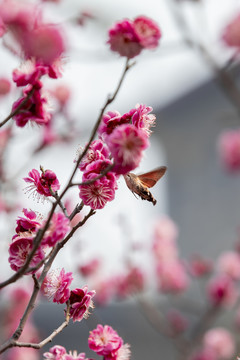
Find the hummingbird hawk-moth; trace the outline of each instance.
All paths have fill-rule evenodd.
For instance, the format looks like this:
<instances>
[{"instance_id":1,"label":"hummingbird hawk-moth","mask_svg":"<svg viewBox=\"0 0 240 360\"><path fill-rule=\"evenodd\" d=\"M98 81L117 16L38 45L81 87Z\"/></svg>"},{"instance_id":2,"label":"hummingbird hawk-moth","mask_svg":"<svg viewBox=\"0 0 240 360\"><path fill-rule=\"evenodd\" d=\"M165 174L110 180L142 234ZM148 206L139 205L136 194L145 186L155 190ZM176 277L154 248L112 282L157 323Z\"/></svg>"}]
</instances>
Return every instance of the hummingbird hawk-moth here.
<instances>
[{"instance_id":1,"label":"hummingbird hawk-moth","mask_svg":"<svg viewBox=\"0 0 240 360\"><path fill-rule=\"evenodd\" d=\"M153 203L153 205L156 205L156 200L153 196L149 190L149 188L153 187L158 181L165 173L168 167L162 166L158 168L149 172L140 175L136 175L133 173L128 173L124 175L125 182L128 187L133 193L135 196L135 194L140 195L141 199L149 201Z\"/></svg>"}]
</instances>

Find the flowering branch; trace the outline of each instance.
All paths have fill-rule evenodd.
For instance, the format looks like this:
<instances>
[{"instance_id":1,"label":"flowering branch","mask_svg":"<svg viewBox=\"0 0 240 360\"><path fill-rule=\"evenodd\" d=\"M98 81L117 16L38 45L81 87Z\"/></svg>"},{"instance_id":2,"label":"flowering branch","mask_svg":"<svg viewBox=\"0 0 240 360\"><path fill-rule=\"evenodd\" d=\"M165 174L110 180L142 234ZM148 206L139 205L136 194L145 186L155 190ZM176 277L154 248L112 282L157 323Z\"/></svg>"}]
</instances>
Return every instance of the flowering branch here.
<instances>
[{"instance_id":1,"label":"flowering branch","mask_svg":"<svg viewBox=\"0 0 240 360\"><path fill-rule=\"evenodd\" d=\"M17 106L15 110L14 110L1 122L0 123L0 128L4 125L14 116L19 113L19 112L24 106L31 97L33 94L35 90L34 86L29 92L23 101Z\"/></svg>"}]
</instances>

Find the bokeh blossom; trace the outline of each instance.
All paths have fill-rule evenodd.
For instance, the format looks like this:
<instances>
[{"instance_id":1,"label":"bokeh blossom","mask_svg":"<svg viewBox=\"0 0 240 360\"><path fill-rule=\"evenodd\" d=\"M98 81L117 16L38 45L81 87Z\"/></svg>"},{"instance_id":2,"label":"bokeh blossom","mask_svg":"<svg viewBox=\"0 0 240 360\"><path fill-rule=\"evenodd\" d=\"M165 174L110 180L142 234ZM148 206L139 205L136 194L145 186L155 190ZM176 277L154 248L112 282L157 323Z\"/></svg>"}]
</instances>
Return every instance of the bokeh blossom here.
<instances>
[{"instance_id":1,"label":"bokeh blossom","mask_svg":"<svg viewBox=\"0 0 240 360\"><path fill-rule=\"evenodd\" d=\"M5 77L1 77L0 80L0 97L7 95L10 91L11 89L11 85L10 81L6 78Z\"/></svg>"},{"instance_id":2,"label":"bokeh blossom","mask_svg":"<svg viewBox=\"0 0 240 360\"><path fill-rule=\"evenodd\" d=\"M128 19L118 22L109 30L109 37L108 42L112 51L118 52L120 56L124 56L130 59L140 54L143 49L153 49L157 47L161 36L161 32L158 25L151 19L144 16L139 16L132 21Z\"/></svg>"},{"instance_id":3,"label":"bokeh blossom","mask_svg":"<svg viewBox=\"0 0 240 360\"><path fill-rule=\"evenodd\" d=\"M51 220L50 225L47 230L42 241L42 245L47 245L50 247L52 247L56 245L56 243L62 240L70 229L70 222L68 218L61 212L57 212L59 213L54 213Z\"/></svg>"},{"instance_id":4,"label":"bokeh blossom","mask_svg":"<svg viewBox=\"0 0 240 360\"><path fill-rule=\"evenodd\" d=\"M48 274L44 281L43 288L44 295L50 300L52 299L52 301L58 303L62 304L68 301L70 295L70 291L69 287L73 279L72 273L71 272L65 273L65 269L61 269L61 271L59 270L54 270L48 273Z\"/></svg>"},{"instance_id":5,"label":"bokeh blossom","mask_svg":"<svg viewBox=\"0 0 240 360\"><path fill-rule=\"evenodd\" d=\"M230 46L231 47L235 47L240 48L240 14L236 14L238 15L228 24L224 30L223 35L222 33L222 38L226 45Z\"/></svg>"},{"instance_id":6,"label":"bokeh blossom","mask_svg":"<svg viewBox=\"0 0 240 360\"><path fill-rule=\"evenodd\" d=\"M240 170L240 129L236 129L234 130L226 130L221 133L218 140L218 148L220 159L225 169L231 172L238 171Z\"/></svg>"},{"instance_id":7,"label":"bokeh blossom","mask_svg":"<svg viewBox=\"0 0 240 360\"><path fill-rule=\"evenodd\" d=\"M224 274L218 274L208 282L207 289L208 298L213 305L222 306L226 306L228 307L234 305L237 299L238 293L236 286L234 282L231 277Z\"/></svg>"},{"instance_id":8,"label":"bokeh blossom","mask_svg":"<svg viewBox=\"0 0 240 360\"><path fill-rule=\"evenodd\" d=\"M70 316L73 320L74 322L77 321L81 321L84 317L85 319L89 316L90 312L90 309L93 308L93 302L92 298L96 295L94 290L90 291L88 291L88 287L84 286L83 288L78 288L74 290L71 291L69 300L70 304Z\"/></svg>"},{"instance_id":9,"label":"bokeh blossom","mask_svg":"<svg viewBox=\"0 0 240 360\"><path fill-rule=\"evenodd\" d=\"M232 335L227 329L219 327L218 327L210 329L206 332L203 338L203 346L208 349L209 349L216 355L217 359L230 359L234 355L235 349L235 343Z\"/></svg>"}]
</instances>

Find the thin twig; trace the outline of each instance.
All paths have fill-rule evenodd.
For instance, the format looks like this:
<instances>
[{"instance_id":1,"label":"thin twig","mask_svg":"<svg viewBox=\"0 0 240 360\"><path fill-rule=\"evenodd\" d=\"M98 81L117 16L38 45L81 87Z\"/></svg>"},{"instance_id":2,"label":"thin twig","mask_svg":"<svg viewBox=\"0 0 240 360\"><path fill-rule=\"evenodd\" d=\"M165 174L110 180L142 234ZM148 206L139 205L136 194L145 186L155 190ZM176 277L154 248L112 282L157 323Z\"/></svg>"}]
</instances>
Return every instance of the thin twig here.
<instances>
[{"instance_id":1,"label":"thin twig","mask_svg":"<svg viewBox=\"0 0 240 360\"><path fill-rule=\"evenodd\" d=\"M84 181L85 182L77 183L72 183L71 186L77 186L88 185L92 184L99 179L105 176L114 166L114 164L111 164L107 166L99 175L92 179Z\"/></svg>"}]
</instances>

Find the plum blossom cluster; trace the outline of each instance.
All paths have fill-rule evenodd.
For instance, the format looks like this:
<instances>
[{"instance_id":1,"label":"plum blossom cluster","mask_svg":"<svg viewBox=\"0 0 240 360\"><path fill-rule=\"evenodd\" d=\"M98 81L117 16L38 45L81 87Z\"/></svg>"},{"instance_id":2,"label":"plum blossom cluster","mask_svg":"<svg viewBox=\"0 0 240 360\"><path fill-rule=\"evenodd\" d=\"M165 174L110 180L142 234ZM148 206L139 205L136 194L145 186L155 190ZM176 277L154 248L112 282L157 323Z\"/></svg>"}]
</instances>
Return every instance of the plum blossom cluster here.
<instances>
[{"instance_id":1,"label":"plum blossom cluster","mask_svg":"<svg viewBox=\"0 0 240 360\"><path fill-rule=\"evenodd\" d=\"M118 22L109 30L109 37L108 42L112 51L119 53L121 57L122 56L126 57L130 59L140 54L143 49L154 49L158 46L159 40L161 37L161 32L158 25L151 19L144 16L138 16L132 21L128 19Z\"/></svg>"},{"instance_id":2,"label":"plum blossom cluster","mask_svg":"<svg viewBox=\"0 0 240 360\"><path fill-rule=\"evenodd\" d=\"M88 342L89 348L94 351L97 355L102 356L104 360L130 360L130 347L128 343L124 344L123 340L118 334L112 327L107 325L103 326L99 324L96 329L92 330L89 335ZM71 351L68 353L64 347L59 345L55 345L46 352L43 355L45 360L91 360L86 358L85 353L77 353L77 351Z\"/></svg>"},{"instance_id":3,"label":"plum blossom cluster","mask_svg":"<svg viewBox=\"0 0 240 360\"><path fill-rule=\"evenodd\" d=\"M126 360L130 359L130 353L129 344L124 344L123 340L118 334L112 327L107 325L103 326L99 324L96 329L90 332L88 340L89 348L94 351L97 355L101 356L106 360L118 360L122 359Z\"/></svg>"},{"instance_id":4,"label":"plum blossom cluster","mask_svg":"<svg viewBox=\"0 0 240 360\"><path fill-rule=\"evenodd\" d=\"M64 269L59 270L50 271L44 281L43 287L42 287L44 295L50 300L59 304L65 303L69 301L70 308L69 313L70 317L74 321L80 321L84 318L88 317L90 313L90 309L93 308L93 303L92 299L95 295L95 290L89 291L87 286L86 286L72 290L69 288L73 279L72 272L65 273Z\"/></svg>"},{"instance_id":5,"label":"plum blossom cluster","mask_svg":"<svg viewBox=\"0 0 240 360\"><path fill-rule=\"evenodd\" d=\"M13 104L12 111L14 114L13 118L16 122L16 126L23 127L30 121L41 125L45 125L50 121L51 117L49 110L48 101L43 91L43 84L41 80L42 76L46 75L54 79L58 78L61 74L61 67L62 57L65 50L65 43L62 31L58 26L50 24L44 22L42 13L38 7L25 1L7 0L3 0L0 4L0 23L1 25L0 36L4 36L6 33L11 36L14 42L14 52L23 58L23 64L18 68L13 71L13 80L18 87L24 87L22 96Z\"/></svg>"},{"instance_id":6,"label":"plum blossom cluster","mask_svg":"<svg viewBox=\"0 0 240 360\"><path fill-rule=\"evenodd\" d=\"M67 353L66 349L62 346L58 345L56 345L51 348L50 348L48 352L46 352L43 354L44 358L44 360L89 360L85 357L85 353L79 353L78 355L77 351L75 351Z\"/></svg>"},{"instance_id":7,"label":"plum blossom cluster","mask_svg":"<svg viewBox=\"0 0 240 360\"><path fill-rule=\"evenodd\" d=\"M144 150L149 146L149 137L151 133L151 128L155 124L156 115L150 114L153 109L149 106L137 104L135 108L131 109L129 112L122 115L117 111L109 111L103 115L98 131L98 139L92 142L86 154L80 163L79 168L83 173L82 179L83 183L79 186L80 192L80 198L83 200L84 204L89 206L93 209L100 209L104 207L106 203L114 199L118 176L123 175L138 167L142 158Z\"/></svg>"},{"instance_id":8,"label":"plum blossom cluster","mask_svg":"<svg viewBox=\"0 0 240 360\"><path fill-rule=\"evenodd\" d=\"M43 227L46 221L42 219L32 210L23 209L23 216L17 218L16 234L12 237L12 241L9 246L9 261L11 268L15 271L19 271L25 263L33 248L35 237L39 229ZM61 213L55 213L52 218L49 226L42 240L40 245L34 253L29 265L29 268L34 268L28 273L35 273L40 265L42 264L47 251L57 244L57 242L61 241L70 229L69 220Z\"/></svg>"}]
</instances>

